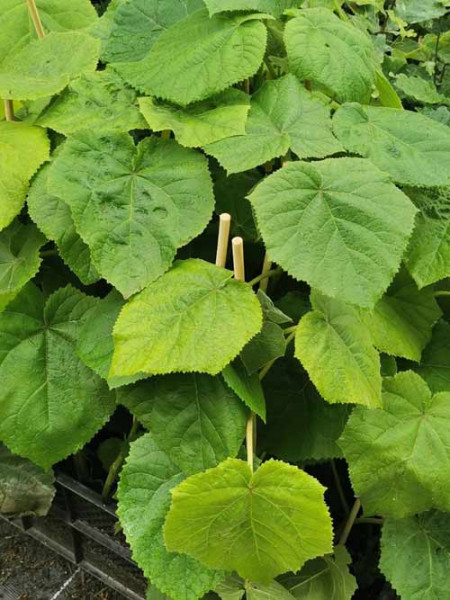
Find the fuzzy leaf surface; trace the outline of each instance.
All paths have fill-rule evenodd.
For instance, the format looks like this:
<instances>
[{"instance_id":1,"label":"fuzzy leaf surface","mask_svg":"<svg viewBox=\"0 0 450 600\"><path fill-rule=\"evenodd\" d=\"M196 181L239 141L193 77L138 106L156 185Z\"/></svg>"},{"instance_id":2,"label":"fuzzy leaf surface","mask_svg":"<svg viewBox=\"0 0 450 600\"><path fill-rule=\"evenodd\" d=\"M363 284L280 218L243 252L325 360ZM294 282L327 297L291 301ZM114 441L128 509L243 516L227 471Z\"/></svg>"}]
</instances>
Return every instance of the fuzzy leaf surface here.
<instances>
[{"instance_id":1,"label":"fuzzy leaf surface","mask_svg":"<svg viewBox=\"0 0 450 600\"><path fill-rule=\"evenodd\" d=\"M398 269L414 224L415 208L409 199L391 183L389 178L366 160L355 158L341 158L312 162L291 162L259 184L249 197L254 209L261 234L270 257L296 279L307 281L311 286L332 297L337 297L343 301L371 308L386 289Z\"/></svg>"},{"instance_id":2,"label":"fuzzy leaf surface","mask_svg":"<svg viewBox=\"0 0 450 600\"><path fill-rule=\"evenodd\" d=\"M280 17L285 10L297 4L297 0L205 0L205 4L211 16L217 13L231 11L257 11L270 14L276 17Z\"/></svg>"},{"instance_id":3,"label":"fuzzy leaf surface","mask_svg":"<svg viewBox=\"0 0 450 600\"><path fill-rule=\"evenodd\" d=\"M439 321L433 329L431 340L422 353L421 361L415 370L427 383L433 393L444 391L450 392L450 325L444 321Z\"/></svg>"}]
</instances>

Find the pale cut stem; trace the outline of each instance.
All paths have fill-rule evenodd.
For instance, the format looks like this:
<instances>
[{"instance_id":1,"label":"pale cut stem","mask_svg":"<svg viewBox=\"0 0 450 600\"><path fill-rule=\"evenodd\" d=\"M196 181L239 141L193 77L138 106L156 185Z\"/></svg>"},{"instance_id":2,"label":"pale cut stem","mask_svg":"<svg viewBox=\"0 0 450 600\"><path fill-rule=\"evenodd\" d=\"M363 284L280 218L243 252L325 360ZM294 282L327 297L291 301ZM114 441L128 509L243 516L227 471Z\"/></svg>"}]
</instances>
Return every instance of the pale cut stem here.
<instances>
[{"instance_id":1,"label":"pale cut stem","mask_svg":"<svg viewBox=\"0 0 450 600\"><path fill-rule=\"evenodd\" d=\"M219 218L219 229L217 246L216 259L215 265L225 268L226 262L230 229L231 220L231 216L227 213L222 213Z\"/></svg>"},{"instance_id":2,"label":"pale cut stem","mask_svg":"<svg viewBox=\"0 0 450 600\"><path fill-rule=\"evenodd\" d=\"M344 546L347 542L350 533L356 519L361 507L361 502L358 497L355 501L347 520L345 526L338 543L339 546Z\"/></svg>"},{"instance_id":3,"label":"pale cut stem","mask_svg":"<svg viewBox=\"0 0 450 600\"><path fill-rule=\"evenodd\" d=\"M247 458L247 462L252 472L253 472L254 454L254 448L255 426L255 413L251 412L247 421L246 430L246 438Z\"/></svg>"},{"instance_id":4,"label":"pale cut stem","mask_svg":"<svg viewBox=\"0 0 450 600\"><path fill-rule=\"evenodd\" d=\"M272 262L269 257L268 253L266 251L264 258L262 270L262 276L272 270ZM266 292L268 287L269 279L270 278L266 277L260 280L259 289L264 292Z\"/></svg>"},{"instance_id":5,"label":"pale cut stem","mask_svg":"<svg viewBox=\"0 0 450 600\"><path fill-rule=\"evenodd\" d=\"M171 136L171 130L162 130L161 133L161 138L165 140L169 140Z\"/></svg>"},{"instance_id":6,"label":"pale cut stem","mask_svg":"<svg viewBox=\"0 0 450 600\"><path fill-rule=\"evenodd\" d=\"M6 121L13 121L14 119L14 111L13 102L14 101L5 99L4 102L4 107L5 117Z\"/></svg>"},{"instance_id":7,"label":"pale cut stem","mask_svg":"<svg viewBox=\"0 0 450 600\"><path fill-rule=\"evenodd\" d=\"M26 0L27 2L29 13L36 31L36 33L39 39L44 39L45 34L40 17L39 13L34 0Z\"/></svg>"}]
</instances>

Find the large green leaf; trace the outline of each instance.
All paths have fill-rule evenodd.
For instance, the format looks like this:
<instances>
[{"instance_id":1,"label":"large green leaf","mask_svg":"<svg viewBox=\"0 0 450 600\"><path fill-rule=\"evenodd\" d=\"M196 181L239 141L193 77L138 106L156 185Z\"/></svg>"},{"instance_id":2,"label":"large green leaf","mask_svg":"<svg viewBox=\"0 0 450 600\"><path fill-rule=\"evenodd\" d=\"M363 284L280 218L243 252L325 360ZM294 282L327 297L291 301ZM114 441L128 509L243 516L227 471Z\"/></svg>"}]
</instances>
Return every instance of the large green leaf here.
<instances>
[{"instance_id":1,"label":"large green leaf","mask_svg":"<svg viewBox=\"0 0 450 600\"><path fill-rule=\"evenodd\" d=\"M41 40L34 40L18 52L7 59L0 64L0 97L8 99L27 100L34 100L58 93L75 77L86 71L95 71L100 51L100 44L96 39L82 32L73 31L62 33L50 33Z\"/></svg>"},{"instance_id":2,"label":"large green leaf","mask_svg":"<svg viewBox=\"0 0 450 600\"><path fill-rule=\"evenodd\" d=\"M0 0L0 63L9 56L17 53L22 47L27 45L31 40L36 39L36 31L29 14L27 2L23 0ZM90 0L70 0L70 2L61 2L61 0L36 0L36 5L45 32L75 30L87 28L97 21L97 14Z\"/></svg>"},{"instance_id":3,"label":"large green leaf","mask_svg":"<svg viewBox=\"0 0 450 600\"><path fill-rule=\"evenodd\" d=\"M230 173L245 171L284 154L290 149L301 158L311 157L320 158L342 150L342 146L333 135L331 124L329 107L321 100L310 94L293 75L289 74L279 79L266 82L252 97L250 112L246 127L245 135L235 135L206 146L205 151L215 157L224 168Z\"/></svg>"},{"instance_id":4,"label":"large green leaf","mask_svg":"<svg viewBox=\"0 0 450 600\"><path fill-rule=\"evenodd\" d=\"M391 183L388 177L366 160L355 158L341 158L312 162L291 162L259 184L249 197L254 208L261 233L270 257L295 278L304 280L325 294L351 303L372 307L388 286L398 268L414 223L415 208L406 196Z\"/></svg>"},{"instance_id":5,"label":"large green leaf","mask_svg":"<svg viewBox=\"0 0 450 600\"><path fill-rule=\"evenodd\" d=\"M227 137L245 134L245 127L250 106L249 96L241 91L231 88L210 99L196 103L186 108L182 108L159 102L152 98L140 98L139 103L142 113L153 131L173 130L177 141L184 146L193 147L201 146L212 143Z\"/></svg>"},{"instance_id":6,"label":"large green leaf","mask_svg":"<svg viewBox=\"0 0 450 600\"><path fill-rule=\"evenodd\" d=\"M128 302L122 311L114 329L114 341L115 349L110 376L130 375L140 372L151 374L163 374L173 372L198 371L216 375L239 353L242 348L261 328L262 318L259 302L249 286L243 282L234 280L231 272L198 259L176 262L171 270Z\"/></svg>"},{"instance_id":7,"label":"large green leaf","mask_svg":"<svg viewBox=\"0 0 450 600\"><path fill-rule=\"evenodd\" d=\"M341 20L330 10L323 8L302 9L286 26L284 37L291 71L301 80L309 80L317 84L335 98L338 102L353 101L368 101L376 76L376 67L372 42L367 34L348 22Z\"/></svg>"},{"instance_id":8,"label":"large green leaf","mask_svg":"<svg viewBox=\"0 0 450 600\"><path fill-rule=\"evenodd\" d=\"M373 408L381 405L381 386L380 361L378 353L373 346L372 339L368 329L363 325L356 309L338 300L313 292L311 296L313 311L303 316L297 327L295 341L295 355L301 362L323 398L330 403L347 403L360 404Z\"/></svg>"},{"instance_id":9,"label":"large green leaf","mask_svg":"<svg viewBox=\"0 0 450 600\"><path fill-rule=\"evenodd\" d=\"M138 62L115 63L115 68L132 86L146 93L183 105L207 98L252 75L258 70L263 58L266 42L266 30L259 15L245 15L215 16L210 18L207 10L203 9L193 13L161 34L149 53L144 59Z\"/></svg>"},{"instance_id":10,"label":"large green leaf","mask_svg":"<svg viewBox=\"0 0 450 600\"><path fill-rule=\"evenodd\" d=\"M233 362L226 366L222 373L222 375L226 383L243 402L255 413L265 421L266 419L266 410L264 394L258 374L249 375L240 357L237 357Z\"/></svg>"},{"instance_id":11,"label":"large green leaf","mask_svg":"<svg viewBox=\"0 0 450 600\"><path fill-rule=\"evenodd\" d=\"M395 14L408 23L416 23L438 18L445 14L448 10L448 3L444 0L396 0L394 10Z\"/></svg>"},{"instance_id":12,"label":"large green leaf","mask_svg":"<svg viewBox=\"0 0 450 600\"><path fill-rule=\"evenodd\" d=\"M105 423L114 409L114 399L101 379L81 363L75 352L75 343L84 321L96 302L70 286L60 289L46 300L37 288L29 283L0 315L0 439L14 452L31 460L42 467L47 468L82 447Z\"/></svg>"},{"instance_id":13,"label":"large green leaf","mask_svg":"<svg viewBox=\"0 0 450 600\"><path fill-rule=\"evenodd\" d=\"M267 404L267 426L260 433L258 443L261 449L276 457L291 462L310 460L321 461L341 457L342 453L336 442L342 433L351 410L349 404L329 404L322 399L297 360L291 356L276 362L262 381Z\"/></svg>"},{"instance_id":14,"label":"large green leaf","mask_svg":"<svg viewBox=\"0 0 450 600\"><path fill-rule=\"evenodd\" d=\"M112 15L110 30L107 37L102 54L102 59L109 62L139 61L146 56L162 32L169 28L192 12L204 6L201 0L128 0L117 7Z\"/></svg>"},{"instance_id":15,"label":"large green leaf","mask_svg":"<svg viewBox=\"0 0 450 600\"><path fill-rule=\"evenodd\" d=\"M118 401L126 406L152 434L156 443L179 468L187 475L215 466L228 457L236 457L244 439L247 416L246 408L222 380L219 376L213 377L206 374L175 374L150 378L146 381L118 390Z\"/></svg>"},{"instance_id":16,"label":"large green leaf","mask_svg":"<svg viewBox=\"0 0 450 600\"><path fill-rule=\"evenodd\" d=\"M294 597L279 583L275 580L267 584L259 584L245 580L245 581L239 577L231 575L222 583L216 588L215 592L220 596L221 600L241 600L246 593L246 600L294 600Z\"/></svg>"},{"instance_id":17,"label":"large green leaf","mask_svg":"<svg viewBox=\"0 0 450 600\"><path fill-rule=\"evenodd\" d=\"M430 187L450 185L450 129L434 120L415 112L375 106L362 106L354 103L342 106L334 115L334 132L347 150L361 155L369 159L382 170L390 174L395 182L406 185Z\"/></svg>"},{"instance_id":18,"label":"large green leaf","mask_svg":"<svg viewBox=\"0 0 450 600\"><path fill-rule=\"evenodd\" d=\"M450 188L442 188L427 190L410 188L405 191L420 211L416 219L416 225L410 242L405 260L407 268L420 288L450 276Z\"/></svg>"},{"instance_id":19,"label":"large green leaf","mask_svg":"<svg viewBox=\"0 0 450 600\"><path fill-rule=\"evenodd\" d=\"M77 276L83 284L88 285L97 281L100 277L92 262L89 248L77 233L69 206L62 200L48 193L47 188L47 179L50 167L49 163L42 167L31 184L27 199L29 214L40 230L50 239L56 243L62 259Z\"/></svg>"},{"instance_id":20,"label":"large green leaf","mask_svg":"<svg viewBox=\"0 0 450 600\"><path fill-rule=\"evenodd\" d=\"M207 568L188 556L167 551L163 537L163 526L170 504L170 490L182 481L184 476L164 452L157 447L150 434L146 434L131 444L129 455L121 474L118 492L119 505L118 514L127 540L131 547L134 559L155 586L175 600L196 600L219 583L223 578L222 574Z\"/></svg>"},{"instance_id":21,"label":"large green leaf","mask_svg":"<svg viewBox=\"0 0 450 600\"><path fill-rule=\"evenodd\" d=\"M329 555L307 562L300 572L283 576L280 581L289 591L296 600L350 600L358 587L354 576L350 574L348 567L352 559L344 546L336 546L334 550L334 557Z\"/></svg>"},{"instance_id":22,"label":"large green leaf","mask_svg":"<svg viewBox=\"0 0 450 600\"><path fill-rule=\"evenodd\" d=\"M450 392L450 325L444 321L440 321L435 326L433 330L431 340L422 353L421 362L415 369L419 374L427 383L433 393L444 391Z\"/></svg>"},{"instance_id":23,"label":"large green leaf","mask_svg":"<svg viewBox=\"0 0 450 600\"><path fill-rule=\"evenodd\" d=\"M450 514L434 511L413 517L397 520L389 519L384 523L382 533L380 569L403 600L448 600L448 575L450 568Z\"/></svg>"},{"instance_id":24,"label":"large green leaf","mask_svg":"<svg viewBox=\"0 0 450 600\"><path fill-rule=\"evenodd\" d=\"M280 17L285 10L298 4L298 0L205 0L205 4L211 16L217 13L231 11L258 11Z\"/></svg>"},{"instance_id":25,"label":"large green leaf","mask_svg":"<svg viewBox=\"0 0 450 600\"><path fill-rule=\"evenodd\" d=\"M270 362L285 355L286 349L286 339L283 330L278 324L265 320L261 330L243 349L241 353L241 358L248 373L251 375L255 373Z\"/></svg>"},{"instance_id":26,"label":"large green leaf","mask_svg":"<svg viewBox=\"0 0 450 600\"><path fill-rule=\"evenodd\" d=\"M28 183L41 164L48 159L50 147L49 141L43 129L16 122L0 122L0 154L2 158L0 164L0 230L8 226L20 211L25 201Z\"/></svg>"},{"instance_id":27,"label":"large green leaf","mask_svg":"<svg viewBox=\"0 0 450 600\"><path fill-rule=\"evenodd\" d=\"M395 81L395 85L405 96L426 104L446 104L450 103L450 100L438 92L435 86L432 82L422 78L423 77L410 77L402 73L397 76Z\"/></svg>"},{"instance_id":28,"label":"large green leaf","mask_svg":"<svg viewBox=\"0 0 450 600\"><path fill-rule=\"evenodd\" d=\"M0 311L13 299L23 287L38 271L41 263L39 250L46 240L33 224L23 225L15 220L11 225L0 233Z\"/></svg>"},{"instance_id":29,"label":"large green leaf","mask_svg":"<svg viewBox=\"0 0 450 600\"><path fill-rule=\"evenodd\" d=\"M429 287L419 290L414 282L405 271L401 271L396 277L386 293L374 308L373 312L365 311L362 316L364 322L369 329L375 346L381 351L385 353L410 359L420 361L422 351L430 340L433 326L441 316L441 311L434 297L433 289Z\"/></svg>"},{"instance_id":30,"label":"large green leaf","mask_svg":"<svg viewBox=\"0 0 450 600\"><path fill-rule=\"evenodd\" d=\"M0 514L10 518L16 518L30 515L35 516L45 516L50 508L55 493L53 473L44 471L30 461L10 453L8 449L0 443Z\"/></svg>"},{"instance_id":31,"label":"large green leaf","mask_svg":"<svg viewBox=\"0 0 450 600\"><path fill-rule=\"evenodd\" d=\"M69 139L53 164L49 174L48 187L50 193L63 199L71 209L77 230L91 250L92 260L98 271L126 297L140 290L165 272L173 261L177 248L187 243L205 228L213 211L212 185L205 158L193 150L182 148L173 141L153 137L145 139L136 147L128 134L102 136L92 132L83 132Z\"/></svg>"},{"instance_id":32,"label":"large green leaf","mask_svg":"<svg viewBox=\"0 0 450 600\"><path fill-rule=\"evenodd\" d=\"M247 463L236 459L228 459L217 467L190 477L177 486L172 492L172 504L164 527L165 542L169 549L183 552L195 557L211 567L237 571L242 577L266 584L277 575L289 570L299 570L306 560L331 551L332 540L332 524L323 496L324 488L312 477L296 467L274 460L266 461L253 475Z\"/></svg>"},{"instance_id":33,"label":"large green leaf","mask_svg":"<svg viewBox=\"0 0 450 600\"><path fill-rule=\"evenodd\" d=\"M339 443L349 464L351 480L356 493L361 499L366 513L401 518L435 507L444 510L450 510L450 498L448 492L450 472L450 395L447 391L432 395L424 380L412 371L406 371L384 380L383 408L373 410L357 407L350 418Z\"/></svg>"},{"instance_id":34,"label":"large green leaf","mask_svg":"<svg viewBox=\"0 0 450 600\"><path fill-rule=\"evenodd\" d=\"M120 76L111 69L83 74L78 78L72 81L66 89L47 106L39 116L35 123L39 125L53 129L67 136L83 130L94 130L98 132L124 132L134 129L146 129L146 123L139 111L136 91L127 86Z\"/></svg>"}]
</instances>

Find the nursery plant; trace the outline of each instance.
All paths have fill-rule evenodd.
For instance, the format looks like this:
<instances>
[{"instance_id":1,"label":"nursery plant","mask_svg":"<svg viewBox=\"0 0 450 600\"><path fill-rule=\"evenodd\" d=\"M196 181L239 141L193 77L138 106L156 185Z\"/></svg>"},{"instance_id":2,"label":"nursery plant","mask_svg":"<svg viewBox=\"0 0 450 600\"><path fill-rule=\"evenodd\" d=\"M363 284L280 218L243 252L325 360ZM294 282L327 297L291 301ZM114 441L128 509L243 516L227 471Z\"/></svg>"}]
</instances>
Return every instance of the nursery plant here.
<instances>
[{"instance_id":1,"label":"nursery plant","mask_svg":"<svg viewBox=\"0 0 450 600\"><path fill-rule=\"evenodd\" d=\"M0 511L7 516L46 515L53 498L53 467L67 470L95 486L103 478L103 497L117 499L120 523L135 560L149 581L148 599L196 600L208 594L226 600L341 600L360 599L449 600L450 587L450 9L448 0L159 0L0 0L0 263Z\"/></svg>"}]
</instances>

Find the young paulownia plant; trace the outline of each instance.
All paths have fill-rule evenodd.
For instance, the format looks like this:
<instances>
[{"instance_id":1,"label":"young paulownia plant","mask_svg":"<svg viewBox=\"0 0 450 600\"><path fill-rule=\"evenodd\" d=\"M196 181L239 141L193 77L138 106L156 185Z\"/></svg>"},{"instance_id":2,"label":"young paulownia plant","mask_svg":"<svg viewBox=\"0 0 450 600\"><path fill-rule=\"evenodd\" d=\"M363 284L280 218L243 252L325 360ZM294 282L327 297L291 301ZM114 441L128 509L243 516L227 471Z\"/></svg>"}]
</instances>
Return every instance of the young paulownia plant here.
<instances>
[{"instance_id":1,"label":"young paulownia plant","mask_svg":"<svg viewBox=\"0 0 450 600\"><path fill-rule=\"evenodd\" d=\"M103 479L103 499L117 498L120 523L135 560L149 582L148 599L194 600L214 594L224 600L342 600L359 599L448 600L450 557L450 304L450 119L449 18L446 2L409 2L301 0L71 0L0 0L0 415L0 512L8 516L47 514L53 498L53 467L74 473L95 487Z\"/></svg>"}]
</instances>

